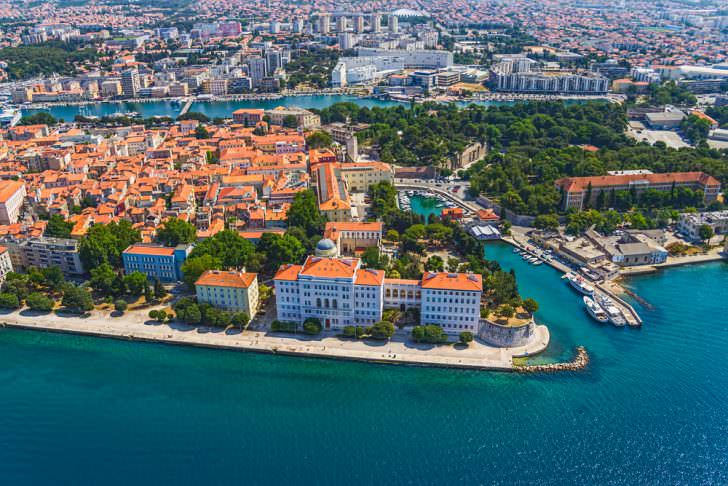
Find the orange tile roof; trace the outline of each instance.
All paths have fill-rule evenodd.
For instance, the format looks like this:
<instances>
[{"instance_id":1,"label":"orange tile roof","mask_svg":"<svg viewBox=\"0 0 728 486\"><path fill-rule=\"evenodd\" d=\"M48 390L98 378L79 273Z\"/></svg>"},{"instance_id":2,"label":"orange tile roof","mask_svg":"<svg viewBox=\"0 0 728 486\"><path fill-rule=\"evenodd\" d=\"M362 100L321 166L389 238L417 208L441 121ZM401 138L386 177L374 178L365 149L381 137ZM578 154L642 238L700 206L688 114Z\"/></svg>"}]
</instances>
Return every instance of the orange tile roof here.
<instances>
[{"instance_id":1,"label":"orange tile roof","mask_svg":"<svg viewBox=\"0 0 728 486\"><path fill-rule=\"evenodd\" d=\"M24 187L23 183L18 181L14 181L0 181L0 203L4 203L8 201L13 195Z\"/></svg>"},{"instance_id":2,"label":"orange tile roof","mask_svg":"<svg viewBox=\"0 0 728 486\"><path fill-rule=\"evenodd\" d=\"M175 248L170 247L153 246L139 245L132 245L123 252L124 253L131 254L169 256L173 256Z\"/></svg>"},{"instance_id":3,"label":"orange tile roof","mask_svg":"<svg viewBox=\"0 0 728 486\"><path fill-rule=\"evenodd\" d=\"M384 276L385 274L383 270L369 269L360 269L356 273L355 285L377 286L381 286L384 280Z\"/></svg>"},{"instance_id":4,"label":"orange tile roof","mask_svg":"<svg viewBox=\"0 0 728 486\"><path fill-rule=\"evenodd\" d=\"M274 277L274 280L282 280L293 281L297 280L302 267L301 265L283 264L279 269Z\"/></svg>"},{"instance_id":5,"label":"orange tile roof","mask_svg":"<svg viewBox=\"0 0 728 486\"><path fill-rule=\"evenodd\" d=\"M257 273L248 273L232 271L208 270L201 275L199 279L195 283L196 286L210 286L223 287L248 288L254 282L257 277Z\"/></svg>"},{"instance_id":6,"label":"orange tile roof","mask_svg":"<svg viewBox=\"0 0 728 486\"><path fill-rule=\"evenodd\" d=\"M478 274L454 273L443 273L427 272L422 277L421 288L463 291L482 291L482 276Z\"/></svg>"},{"instance_id":7,"label":"orange tile roof","mask_svg":"<svg viewBox=\"0 0 728 486\"><path fill-rule=\"evenodd\" d=\"M596 188L625 185L632 182L645 180L652 184L688 183L693 182L713 186L719 186L720 182L712 176L702 172L676 172L672 173L644 174L630 174L563 178L555 181L556 185L560 187L567 192L579 192L587 190L590 183L592 188Z\"/></svg>"},{"instance_id":8,"label":"orange tile roof","mask_svg":"<svg viewBox=\"0 0 728 486\"><path fill-rule=\"evenodd\" d=\"M327 278L350 278L354 276L359 263L359 259L346 259L322 257L313 256L309 256L303 266L301 273L303 275Z\"/></svg>"}]
</instances>

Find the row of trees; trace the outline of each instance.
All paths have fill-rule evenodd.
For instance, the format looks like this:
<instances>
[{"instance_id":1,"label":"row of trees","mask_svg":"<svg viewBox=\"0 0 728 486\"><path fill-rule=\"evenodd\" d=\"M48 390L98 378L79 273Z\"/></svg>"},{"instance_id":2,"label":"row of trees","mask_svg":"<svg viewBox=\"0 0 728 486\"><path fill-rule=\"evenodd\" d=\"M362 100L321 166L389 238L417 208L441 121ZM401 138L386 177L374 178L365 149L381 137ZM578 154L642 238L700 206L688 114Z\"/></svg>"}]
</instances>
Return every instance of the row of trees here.
<instances>
[{"instance_id":1,"label":"row of trees","mask_svg":"<svg viewBox=\"0 0 728 486\"><path fill-rule=\"evenodd\" d=\"M243 329L250 321L250 316L245 312L229 312L214 307L207 303L197 303L194 298L185 297L177 301L173 308L177 319L182 322L193 325L199 325L223 327L233 326ZM155 316L150 313L150 318L160 318L158 310Z\"/></svg>"}]
</instances>

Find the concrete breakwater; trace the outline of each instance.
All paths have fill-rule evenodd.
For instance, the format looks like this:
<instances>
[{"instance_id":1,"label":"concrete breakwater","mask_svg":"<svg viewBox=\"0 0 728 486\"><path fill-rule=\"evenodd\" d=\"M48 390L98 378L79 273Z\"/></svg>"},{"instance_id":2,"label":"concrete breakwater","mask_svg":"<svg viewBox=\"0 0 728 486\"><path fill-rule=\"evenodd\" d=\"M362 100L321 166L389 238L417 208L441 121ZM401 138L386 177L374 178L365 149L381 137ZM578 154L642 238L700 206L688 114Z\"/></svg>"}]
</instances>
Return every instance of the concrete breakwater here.
<instances>
[{"instance_id":1,"label":"concrete breakwater","mask_svg":"<svg viewBox=\"0 0 728 486\"><path fill-rule=\"evenodd\" d=\"M579 345L576 349L576 355L572 361L568 362L536 365L514 366L514 371L525 373L556 372L561 371L579 371L585 369L589 362L589 357L585 347Z\"/></svg>"}]
</instances>

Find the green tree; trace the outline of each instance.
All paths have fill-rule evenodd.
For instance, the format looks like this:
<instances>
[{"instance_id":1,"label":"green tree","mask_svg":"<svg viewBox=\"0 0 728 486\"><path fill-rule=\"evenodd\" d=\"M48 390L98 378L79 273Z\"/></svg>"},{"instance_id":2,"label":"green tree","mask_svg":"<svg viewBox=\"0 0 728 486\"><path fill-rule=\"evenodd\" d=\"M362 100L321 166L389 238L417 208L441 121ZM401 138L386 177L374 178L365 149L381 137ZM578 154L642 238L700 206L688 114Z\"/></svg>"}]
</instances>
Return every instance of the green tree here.
<instances>
[{"instance_id":1,"label":"green tree","mask_svg":"<svg viewBox=\"0 0 728 486\"><path fill-rule=\"evenodd\" d=\"M504 304L502 305L501 305L497 312L499 316L505 318L505 319L509 319L514 316L515 312L515 309L509 304Z\"/></svg>"},{"instance_id":2,"label":"green tree","mask_svg":"<svg viewBox=\"0 0 728 486\"><path fill-rule=\"evenodd\" d=\"M356 338L356 330L355 326L350 325L343 327L342 333L343 337L348 338Z\"/></svg>"},{"instance_id":3,"label":"green tree","mask_svg":"<svg viewBox=\"0 0 728 486\"><path fill-rule=\"evenodd\" d=\"M113 268L120 268L122 263L121 258L122 252L132 244L141 241L140 233L132 227L131 221L122 220L117 223L113 222L106 224L97 224L90 227L87 233L81 240L79 246L80 257L85 269L92 269L107 261Z\"/></svg>"},{"instance_id":4,"label":"green tree","mask_svg":"<svg viewBox=\"0 0 728 486\"><path fill-rule=\"evenodd\" d=\"M320 320L316 318L307 318L303 324L303 331L305 334L314 335L320 334L322 330L322 326Z\"/></svg>"},{"instance_id":5,"label":"green tree","mask_svg":"<svg viewBox=\"0 0 728 486\"><path fill-rule=\"evenodd\" d=\"M434 256L429 257L425 264L425 270L433 272L440 272L444 271L444 263L441 257L437 255L432 255Z\"/></svg>"},{"instance_id":6,"label":"green tree","mask_svg":"<svg viewBox=\"0 0 728 486\"><path fill-rule=\"evenodd\" d=\"M315 195L313 191L309 189L296 194L287 214L288 218L288 227L294 226L303 228L309 237L314 235L321 234L324 220L319 211Z\"/></svg>"},{"instance_id":7,"label":"green tree","mask_svg":"<svg viewBox=\"0 0 728 486\"><path fill-rule=\"evenodd\" d=\"M124 276L123 280L127 290L131 295L136 296L140 296L144 292L148 282L145 274L138 271L134 271L129 274Z\"/></svg>"},{"instance_id":8,"label":"green tree","mask_svg":"<svg viewBox=\"0 0 728 486\"><path fill-rule=\"evenodd\" d=\"M468 331L464 331L459 333L459 342L464 345L469 345L474 339L473 333Z\"/></svg>"},{"instance_id":9,"label":"green tree","mask_svg":"<svg viewBox=\"0 0 728 486\"><path fill-rule=\"evenodd\" d=\"M295 116L293 115L288 115L282 118L282 126L286 128L297 128L298 126L297 120Z\"/></svg>"},{"instance_id":10,"label":"green tree","mask_svg":"<svg viewBox=\"0 0 728 486\"><path fill-rule=\"evenodd\" d=\"M553 214L545 214L539 215L534 219L533 225L535 228L553 231L557 231L559 224L558 217Z\"/></svg>"},{"instance_id":11,"label":"green tree","mask_svg":"<svg viewBox=\"0 0 728 486\"><path fill-rule=\"evenodd\" d=\"M117 312L123 313L127 310L128 306L127 302L125 300L121 299L117 299L114 303L114 307Z\"/></svg>"},{"instance_id":12,"label":"green tree","mask_svg":"<svg viewBox=\"0 0 728 486\"><path fill-rule=\"evenodd\" d=\"M118 277L111 266L108 262L104 262L96 267L91 269L89 283L92 288L103 295L111 295L114 291Z\"/></svg>"},{"instance_id":13,"label":"green tree","mask_svg":"<svg viewBox=\"0 0 728 486\"><path fill-rule=\"evenodd\" d=\"M217 266L210 268L232 268L251 267L255 256L255 246L249 241L241 237L237 232L229 230L223 230L197 244L189 255L189 259L207 255L211 256L215 261Z\"/></svg>"},{"instance_id":14,"label":"green tree","mask_svg":"<svg viewBox=\"0 0 728 486\"><path fill-rule=\"evenodd\" d=\"M159 279L160 278L155 278L154 285L154 296L156 299L160 299L164 298L167 294L167 290L166 289Z\"/></svg>"},{"instance_id":15,"label":"green tree","mask_svg":"<svg viewBox=\"0 0 728 486\"><path fill-rule=\"evenodd\" d=\"M189 289L194 290L195 286L194 285L195 283L205 271L215 269L221 269L222 265L220 259L216 258L209 254L202 254L204 255L194 257L192 256L186 259L181 268L183 275L183 280Z\"/></svg>"},{"instance_id":16,"label":"green tree","mask_svg":"<svg viewBox=\"0 0 728 486\"><path fill-rule=\"evenodd\" d=\"M714 235L714 232L711 226L706 224L704 224L698 227L698 234L700 238L706 246L710 240Z\"/></svg>"},{"instance_id":17,"label":"green tree","mask_svg":"<svg viewBox=\"0 0 728 486\"><path fill-rule=\"evenodd\" d=\"M65 238L70 238L74 224L65 220L60 214L52 214L48 220L44 235L48 237Z\"/></svg>"},{"instance_id":18,"label":"green tree","mask_svg":"<svg viewBox=\"0 0 728 486\"><path fill-rule=\"evenodd\" d=\"M299 240L292 236L287 234L281 235L273 233L264 233L261 238L257 247L259 252L265 253L265 266L270 271L276 271L283 263L294 263L300 261L306 253L305 249Z\"/></svg>"},{"instance_id":19,"label":"green tree","mask_svg":"<svg viewBox=\"0 0 728 486\"><path fill-rule=\"evenodd\" d=\"M9 309L15 309L19 308L20 304L18 297L16 294L4 292L5 293L0 293L0 308Z\"/></svg>"},{"instance_id":20,"label":"green tree","mask_svg":"<svg viewBox=\"0 0 728 486\"><path fill-rule=\"evenodd\" d=\"M333 144L333 140L331 136L327 133L323 131L317 131L309 135L306 139L306 143L307 147L311 149L315 149L328 148Z\"/></svg>"},{"instance_id":21,"label":"green tree","mask_svg":"<svg viewBox=\"0 0 728 486\"><path fill-rule=\"evenodd\" d=\"M26 299L26 304L31 310L39 312L48 312L52 311L55 304L53 300L42 293L38 292L34 292L29 295Z\"/></svg>"},{"instance_id":22,"label":"green tree","mask_svg":"<svg viewBox=\"0 0 728 486\"><path fill-rule=\"evenodd\" d=\"M247 326L250 321L250 317L248 313L244 312L237 312L232 315L232 324L235 326L240 328L241 330Z\"/></svg>"},{"instance_id":23,"label":"green tree","mask_svg":"<svg viewBox=\"0 0 728 486\"><path fill-rule=\"evenodd\" d=\"M18 123L18 125L45 125L52 126L59 122L50 113L46 112L39 112L34 114L30 115L23 116Z\"/></svg>"},{"instance_id":24,"label":"green tree","mask_svg":"<svg viewBox=\"0 0 728 486\"><path fill-rule=\"evenodd\" d=\"M193 224L177 218L170 218L157 231L157 238L159 242L167 246L172 247L182 244L186 244L193 243L197 237L196 228Z\"/></svg>"},{"instance_id":25,"label":"green tree","mask_svg":"<svg viewBox=\"0 0 728 486\"><path fill-rule=\"evenodd\" d=\"M84 287L80 287L72 284L67 284L63 292L62 304L68 311L76 313L84 313L93 309L94 307L93 301L91 295Z\"/></svg>"},{"instance_id":26,"label":"green tree","mask_svg":"<svg viewBox=\"0 0 728 486\"><path fill-rule=\"evenodd\" d=\"M395 325L391 322L382 320L374 324L370 329L371 337L378 340L389 340L393 336L395 331Z\"/></svg>"},{"instance_id":27,"label":"green tree","mask_svg":"<svg viewBox=\"0 0 728 486\"><path fill-rule=\"evenodd\" d=\"M201 124L198 124L195 130L195 138L200 139L208 139L211 137L209 132L205 126Z\"/></svg>"},{"instance_id":28,"label":"green tree","mask_svg":"<svg viewBox=\"0 0 728 486\"><path fill-rule=\"evenodd\" d=\"M531 315L538 311L539 307L538 303L533 299L531 298L527 298L523 300L522 305L523 309Z\"/></svg>"}]
</instances>

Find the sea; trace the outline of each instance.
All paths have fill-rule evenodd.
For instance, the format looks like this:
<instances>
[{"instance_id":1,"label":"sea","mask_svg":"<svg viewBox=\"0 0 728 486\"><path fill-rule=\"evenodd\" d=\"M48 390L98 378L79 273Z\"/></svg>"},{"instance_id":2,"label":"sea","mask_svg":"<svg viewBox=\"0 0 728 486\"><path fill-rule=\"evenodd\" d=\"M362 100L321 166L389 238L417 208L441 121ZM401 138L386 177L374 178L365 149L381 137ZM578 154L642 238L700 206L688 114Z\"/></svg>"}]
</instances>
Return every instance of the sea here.
<instances>
[{"instance_id":1,"label":"sea","mask_svg":"<svg viewBox=\"0 0 728 486\"><path fill-rule=\"evenodd\" d=\"M541 306L535 317L551 329L551 347L538 361L549 362L572 358L575 346L584 345L592 360L585 371L535 375L383 365L277 356L6 329L0 328L0 485L294 484L355 485L501 484L506 485L728 485L728 373L725 362L728 343L728 263L712 263L675 268L629 279L625 284L652 306L637 307L645 322L641 329L621 328L595 323L584 311L580 298L548 265L530 266L501 243L488 243L485 256L516 272L522 296L535 298Z\"/></svg>"}]
</instances>

